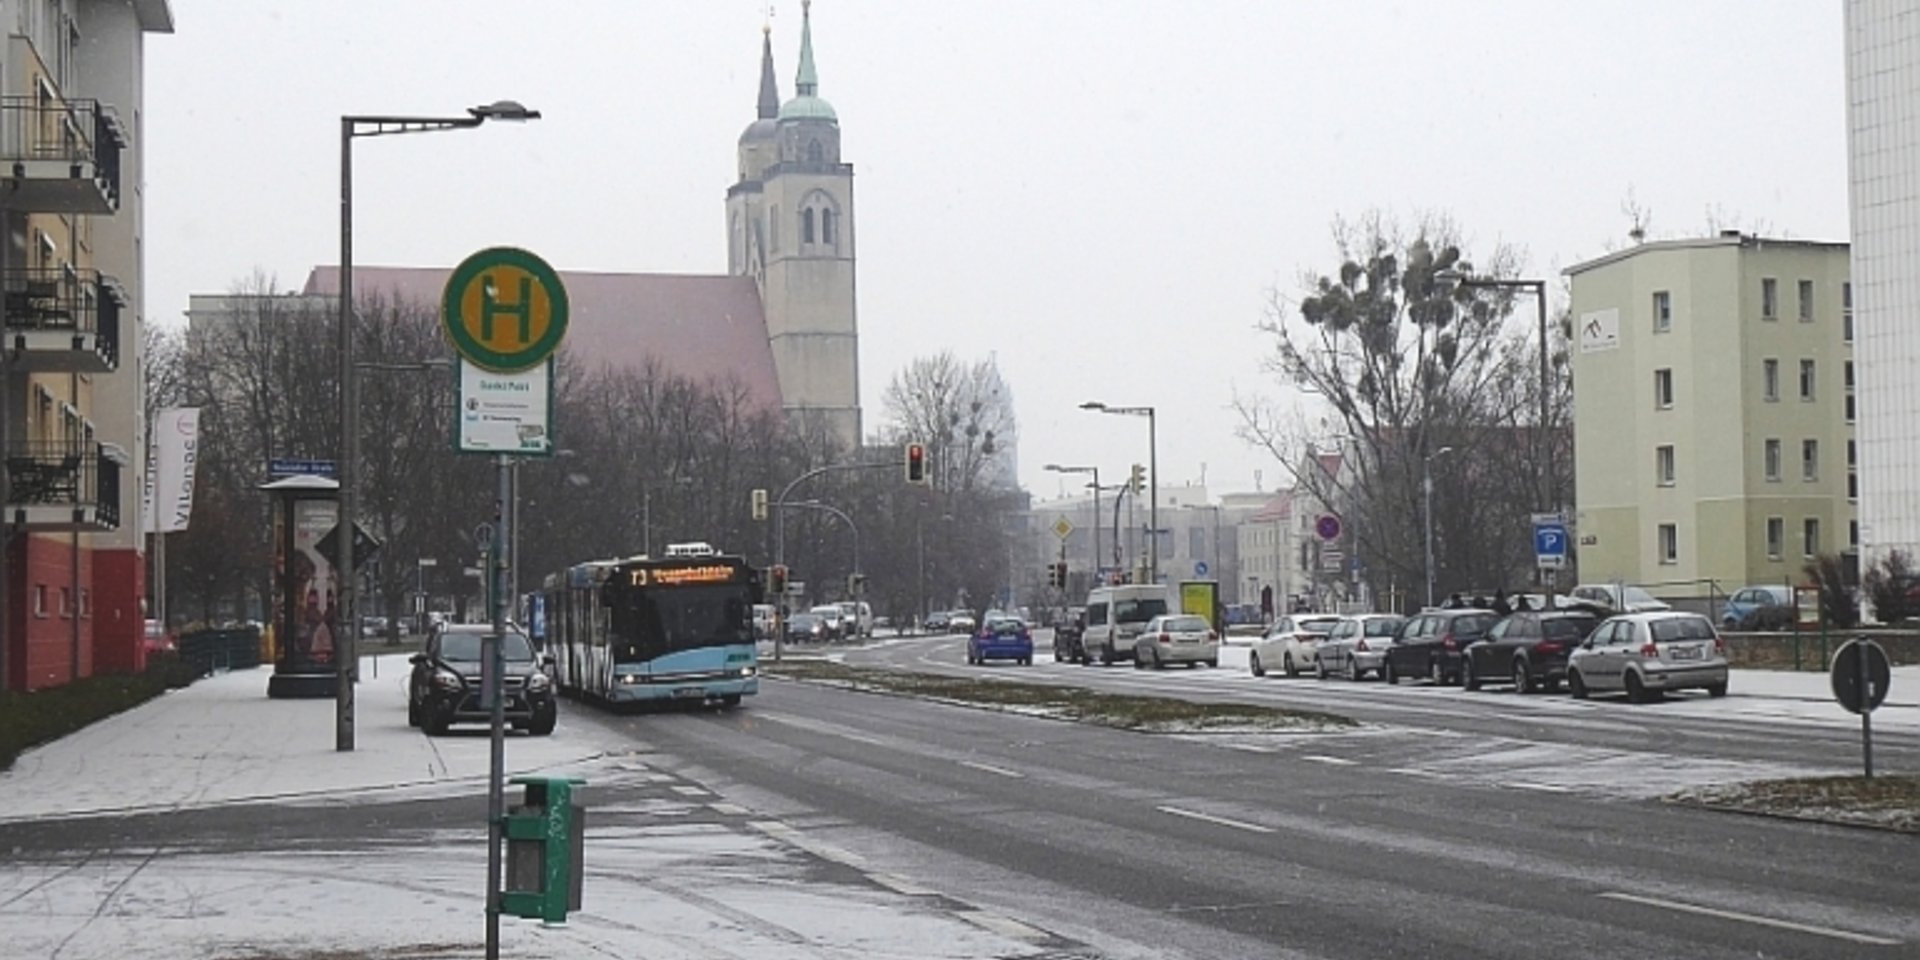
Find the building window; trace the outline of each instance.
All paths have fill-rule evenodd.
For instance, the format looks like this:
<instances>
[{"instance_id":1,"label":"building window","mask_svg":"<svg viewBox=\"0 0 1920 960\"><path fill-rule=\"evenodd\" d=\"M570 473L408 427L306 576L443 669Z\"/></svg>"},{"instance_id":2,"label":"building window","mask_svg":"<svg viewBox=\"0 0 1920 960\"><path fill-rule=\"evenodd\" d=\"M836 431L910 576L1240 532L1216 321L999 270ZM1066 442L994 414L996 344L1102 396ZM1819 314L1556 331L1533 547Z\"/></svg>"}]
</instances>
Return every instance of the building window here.
<instances>
[{"instance_id":1,"label":"building window","mask_svg":"<svg viewBox=\"0 0 1920 960\"><path fill-rule=\"evenodd\" d=\"M1856 401L1855 397L1852 393L1848 393L1844 398L1844 414L1846 423L1854 423L1856 416Z\"/></svg>"},{"instance_id":2,"label":"building window","mask_svg":"<svg viewBox=\"0 0 1920 960\"><path fill-rule=\"evenodd\" d=\"M1671 369L1659 369L1654 372L1655 388L1655 401L1657 409L1667 409L1672 407L1674 402L1673 377Z\"/></svg>"},{"instance_id":3,"label":"building window","mask_svg":"<svg viewBox=\"0 0 1920 960\"><path fill-rule=\"evenodd\" d=\"M1847 464L1850 469L1857 466L1857 448L1855 440L1849 439L1847 442Z\"/></svg>"},{"instance_id":4,"label":"building window","mask_svg":"<svg viewBox=\"0 0 1920 960\"><path fill-rule=\"evenodd\" d=\"M1808 481L1816 481L1818 477L1818 441L1814 439L1805 439L1802 444L1803 480Z\"/></svg>"},{"instance_id":5,"label":"building window","mask_svg":"<svg viewBox=\"0 0 1920 960\"><path fill-rule=\"evenodd\" d=\"M1806 518L1803 522L1803 556L1810 558L1814 557L1819 553L1820 541L1820 521L1816 518Z\"/></svg>"},{"instance_id":6,"label":"building window","mask_svg":"<svg viewBox=\"0 0 1920 960\"><path fill-rule=\"evenodd\" d=\"M1766 481L1777 482L1781 479L1781 441L1775 438L1770 438L1764 441L1764 472Z\"/></svg>"},{"instance_id":7,"label":"building window","mask_svg":"<svg viewBox=\"0 0 1920 960\"><path fill-rule=\"evenodd\" d=\"M1855 387L1855 373L1853 361L1849 360L1843 363L1843 382L1845 389L1852 391Z\"/></svg>"},{"instance_id":8,"label":"building window","mask_svg":"<svg viewBox=\"0 0 1920 960\"><path fill-rule=\"evenodd\" d=\"M815 235L814 230L814 209L808 208L801 211L801 243L806 244L813 244Z\"/></svg>"},{"instance_id":9,"label":"building window","mask_svg":"<svg viewBox=\"0 0 1920 960\"><path fill-rule=\"evenodd\" d=\"M58 615L64 619L71 619L74 613L72 590L70 586L61 586L59 595Z\"/></svg>"},{"instance_id":10,"label":"building window","mask_svg":"<svg viewBox=\"0 0 1920 960\"><path fill-rule=\"evenodd\" d=\"M1802 359L1799 363L1799 396L1804 401L1811 401L1815 399L1815 361L1811 359Z\"/></svg>"},{"instance_id":11,"label":"building window","mask_svg":"<svg viewBox=\"0 0 1920 960\"><path fill-rule=\"evenodd\" d=\"M1762 320L1773 321L1778 319L1777 306L1777 282L1775 278L1762 278Z\"/></svg>"},{"instance_id":12,"label":"building window","mask_svg":"<svg viewBox=\"0 0 1920 960\"><path fill-rule=\"evenodd\" d=\"M818 140L810 140L806 150L806 154L807 162L811 164L819 164L824 162L824 151L822 146Z\"/></svg>"},{"instance_id":13,"label":"building window","mask_svg":"<svg viewBox=\"0 0 1920 960\"><path fill-rule=\"evenodd\" d=\"M1848 496L1849 500L1858 500L1858 473L1850 471L1847 475L1847 480Z\"/></svg>"},{"instance_id":14,"label":"building window","mask_svg":"<svg viewBox=\"0 0 1920 960\"><path fill-rule=\"evenodd\" d=\"M1813 306L1814 298L1814 284L1812 280L1803 279L1798 281L1798 318L1800 322L1812 322L1814 318Z\"/></svg>"},{"instance_id":15,"label":"building window","mask_svg":"<svg viewBox=\"0 0 1920 960\"><path fill-rule=\"evenodd\" d=\"M836 243L835 230L835 217L832 209L821 209L820 214L821 231L822 243L832 245Z\"/></svg>"},{"instance_id":16,"label":"building window","mask_svg":"<svg viewBox=\"0 0 1920 960\"><path fill-rule=\"evenodd\" d=\"M1849 546L1857 548L1859 544L1859 525L1857 520L1849 521Z\"/></svg>"},{"instance_id":17,"label":"building window","mask_svg":"<svg viewBox=\"0 0 1920 960\"><path fill-rule=\"evenodd\" d=\"M37 618L45 618L47 614L47 587L43 584L35 584L33 614Z\"/></svg>"},{"instance_id":18,"label":"building window","mask_svg":"<svg viewBox=\"0 0 1920 960\"><path fill-rule=\"evenodd\" d=\"M1776 402L1779 398L1779 376L1778 363L1776 359L1769 358L1763 360L1763 399L1768 402Z\"/></svg>"},{"instance_id":19,"label":"building window","mask_svg":"<svg viewBox=\"0 0 1920 960\"><path fill-rule=\"evenodd\" d=\"M1678 546L1677 541L1677 524L1660 524L1658 528L1658 538L1659 562L1663 564L1672 564L1677 563Z\"/></svg>"},{"instance_id":20,"label":"building window","mask_svg":"<svg viewBox=\"0 0 1920 960\"><path fill-rule=\"evenodd\" d=\"M1656 448L1656 481L1659 486L1671 486L1675 484L1675 460L1674 447L1670 445L1661 445Z\"/></svg>"},{"instance_id":21,"label":"building window","mask_svg":"<svg viewBox=\"0 0 1920 960\"><path fill-rule=\"evenodd\" d=\"M1780 517L1769 517L1766 521L1766 541L1767 557L1771 560L1779 560L1782 556L1784 540L1784 519Z\"/></svg>"},{"instance_id":22,"label":"building window","mask_svg":"<svg viewBox=\"0 0 1920 960\"><path fill-rule=\"evenodd\" d=\"M1851 343L1854 339L1851 283L1850 281L1842 283L1843 317L1843 342Z\"/></svg>"},{"instance_id":23,"label":"building window","mask_svg":"<svg viewBox=\"0 0 1920 960\"><path fill-rule=\"evenodd\" d=\"M1657 291L1652 294L1653 302L1653 330L1657 333L1669 332L1671 328L1671 299L1669 291Z\"/></svg>"}]
</instances>

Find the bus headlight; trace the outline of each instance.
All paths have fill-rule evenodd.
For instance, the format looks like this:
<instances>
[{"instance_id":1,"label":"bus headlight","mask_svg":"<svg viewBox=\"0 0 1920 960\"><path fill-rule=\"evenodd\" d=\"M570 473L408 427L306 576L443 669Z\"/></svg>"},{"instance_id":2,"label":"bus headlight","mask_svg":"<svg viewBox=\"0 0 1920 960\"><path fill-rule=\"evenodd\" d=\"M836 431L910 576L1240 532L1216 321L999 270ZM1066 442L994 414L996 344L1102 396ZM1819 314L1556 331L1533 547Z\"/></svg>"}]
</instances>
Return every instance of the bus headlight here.
<instances>
[{"instance_id":1,"label":"bus headlight","mask_svg":"<svg viewBox=\"0 0 1920 960\"><path fill-rule=\"evenodd\" d=\"M618 679L619 683L626 685L632 685L638 682L637 676L632 674L621 674Z\"/></svg>"},{"instance_id":2,"label":"bus headlight","mask_svg":"<svg viewBox=\"0 0 1920 960\"><path fill-rule=\"evenodd\" d=\"M750 678L757 675L757 668L752 666L742 668L739 672L739 675L744 678Z\"/></svg>"}]
</instances>

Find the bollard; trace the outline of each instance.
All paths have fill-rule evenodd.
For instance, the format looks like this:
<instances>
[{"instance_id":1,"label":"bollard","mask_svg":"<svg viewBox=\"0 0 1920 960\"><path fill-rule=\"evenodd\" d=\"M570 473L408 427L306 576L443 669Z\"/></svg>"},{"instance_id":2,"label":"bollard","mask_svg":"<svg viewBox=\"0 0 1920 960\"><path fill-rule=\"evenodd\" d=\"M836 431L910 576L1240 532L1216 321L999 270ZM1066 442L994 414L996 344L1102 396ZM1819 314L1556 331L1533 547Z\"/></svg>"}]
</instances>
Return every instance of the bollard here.
<instances>
[{"instance_id":1,"label":"bollard","mask_svg":"<svg viewBox=\"0 0 1920 960\"><path fill-rule=\"evenodd\" d=\"M511 808L505 819L507 858L501 904L502 913L553 924L564 923L568 910L580 910L583 884L584 808L573 802L573 790L586 784L581 778L519 776L509 782L526 787L525 804Z\"/></svg>"}]
</instances>

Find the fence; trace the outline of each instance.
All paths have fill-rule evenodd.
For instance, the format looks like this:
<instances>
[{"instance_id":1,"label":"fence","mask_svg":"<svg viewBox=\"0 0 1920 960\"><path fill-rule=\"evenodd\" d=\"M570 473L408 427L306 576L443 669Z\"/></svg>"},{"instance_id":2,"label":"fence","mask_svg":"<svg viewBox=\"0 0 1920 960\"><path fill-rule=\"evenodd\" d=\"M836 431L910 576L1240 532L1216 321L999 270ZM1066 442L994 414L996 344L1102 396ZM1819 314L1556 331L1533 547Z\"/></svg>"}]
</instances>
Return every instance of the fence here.
<instances>
[{"instance_id":1,"label":"fence","mask_svg":"<svg viewBox=\"0 0 1920 960\"><path fill-rule=\"evenodd\" d=\"M255 627L203 630L183 635L179 642L179 653L182 659L193 666L197 675L207 675L217 672L235 669L249 669L261 665L260 634Z\"/></svg>"},{"instance_id":2,"label":"fence","mask_svg":"<svg viewBox=\"0 0 1920 960\"><path fill-rule=\"evenodd\" d=\"M1920 631L1871 629L1846 631L1830 630L1823 633L1815 630L1757 633L1722 633L1728 644L1730 662L1733 667L1826 671L1833 651L1852 637L1866 637L1874 640L1886 650L1890 661L1894 666L1920 664Z\"/></svg>"}]
</instances>

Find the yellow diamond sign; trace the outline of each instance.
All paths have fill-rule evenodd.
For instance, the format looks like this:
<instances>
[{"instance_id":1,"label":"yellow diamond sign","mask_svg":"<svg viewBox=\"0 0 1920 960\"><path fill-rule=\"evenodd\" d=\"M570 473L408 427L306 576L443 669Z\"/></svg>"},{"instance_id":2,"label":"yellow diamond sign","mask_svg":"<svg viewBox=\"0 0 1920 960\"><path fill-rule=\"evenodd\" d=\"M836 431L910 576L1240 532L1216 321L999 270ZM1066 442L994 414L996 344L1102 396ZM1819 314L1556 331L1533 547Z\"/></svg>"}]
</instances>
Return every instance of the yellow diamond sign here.
<instances>
[{"instance_id":1,"label":"yellow diamond sign","mask_svg":"<svg viewBox=\"0 0 1920 960\"><path fill-rule=\"evenodd\" d=\"M1055 522L1051 528L1058 538L1062 540L1066 540L1075 528L1065 517L1060 517Z\"/></svg>"}]
</instances>

